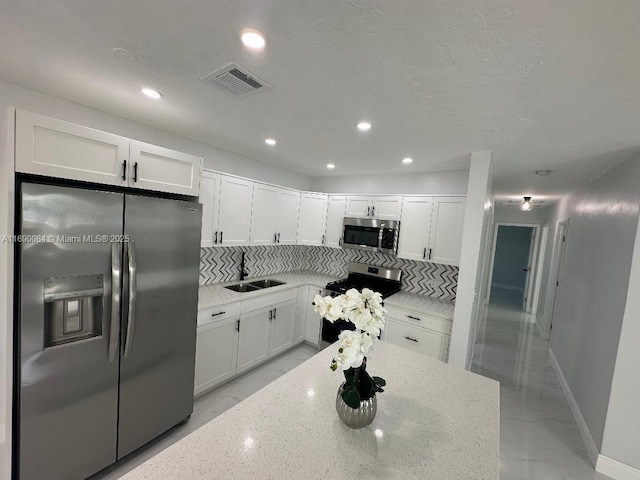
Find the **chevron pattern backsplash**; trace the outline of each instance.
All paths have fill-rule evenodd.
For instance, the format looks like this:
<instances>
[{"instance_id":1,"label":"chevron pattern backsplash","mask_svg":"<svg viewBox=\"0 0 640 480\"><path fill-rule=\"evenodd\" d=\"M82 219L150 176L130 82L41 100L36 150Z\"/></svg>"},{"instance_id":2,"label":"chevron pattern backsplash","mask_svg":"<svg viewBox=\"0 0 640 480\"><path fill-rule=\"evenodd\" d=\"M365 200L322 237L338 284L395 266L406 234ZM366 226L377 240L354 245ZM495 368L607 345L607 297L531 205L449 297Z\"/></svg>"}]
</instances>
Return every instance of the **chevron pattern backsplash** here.
<instances>
[{"instance_id":1,"label":"chevron pattern backsplash","mask_svg":"<svg viewBox=\"0 0 640 480\"><path fill-rule=\"evenodd\" d=\"M349 260L393 268L402 269L402 290L409 292L423 294L444 300L455 301L459 267L403 259L390 255L365 251L317 246L285 245L275 246L239 247L209 247L201 248L200 263L200 284L209 284L239 279L239 267L241 259L241 252L245 251L245 265L249 276L254 277L299 270L307 270L346 278Z\"/></svg>"}]
</instances>

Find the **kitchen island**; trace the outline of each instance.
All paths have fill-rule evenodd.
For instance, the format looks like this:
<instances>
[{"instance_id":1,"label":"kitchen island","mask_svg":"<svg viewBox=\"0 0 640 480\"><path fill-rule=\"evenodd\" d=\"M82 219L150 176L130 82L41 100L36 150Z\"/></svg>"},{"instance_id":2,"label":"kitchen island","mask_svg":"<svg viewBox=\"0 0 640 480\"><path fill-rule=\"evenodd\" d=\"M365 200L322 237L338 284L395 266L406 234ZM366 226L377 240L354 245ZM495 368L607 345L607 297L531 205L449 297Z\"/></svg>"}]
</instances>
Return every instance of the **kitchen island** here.
<instances>
[{"instance_id":1,"label":"kitchen island","mask_svg":"<svg viewBox=\"0 0 640 480\"><path fill-rule=\"evenodd\" d=\"M328 366L337 348L329 347L127 474L124 478L129 480L192 479L320 479L381 478L448 480L498 480L499 473L499 383L385 342L379 342L368 360L368 371L387 380L385 392L378 395L378 412L373 424L360 430L352 430L341 423L335 410L335 396L343 377L341 372L332 372Z\"/></svg>"}]
</instances>

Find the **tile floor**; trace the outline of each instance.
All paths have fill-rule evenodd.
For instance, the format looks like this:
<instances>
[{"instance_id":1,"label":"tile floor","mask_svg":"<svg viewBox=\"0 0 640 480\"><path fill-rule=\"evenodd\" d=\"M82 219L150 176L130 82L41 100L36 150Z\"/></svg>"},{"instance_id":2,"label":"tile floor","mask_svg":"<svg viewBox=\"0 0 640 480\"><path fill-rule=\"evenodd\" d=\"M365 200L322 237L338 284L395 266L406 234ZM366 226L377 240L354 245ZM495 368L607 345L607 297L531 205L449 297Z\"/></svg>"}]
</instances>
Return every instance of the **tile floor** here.
<instances>
[{"instance_id":1,"label":"tile floor","mask_svg":"<svg viewBox=\"0 0 640 480\"><path fill-rule=\"evenodd\" d=\"M474 351L472 371L500 381L501 387L501 480L604 480L610 477L596 473L591 465L586 449L554 372L548 360L549 343L537 334L533 316L515 308L491 304L481 327Z\"/></svg>"},{"instance_id":2,"label":"tile floor","mask_svg":"<svg viewBox=\"0 0 640 480\"><path fill-rule=\"evenodd\" d=\"M318 352L317 348L306 345L302 345L290 351L259 367L196 399L192 416L187 423L175 427L161 436L117 463L93 476L89 480L112 480L117 479L180 439L192 432L257 391L310 358Z\"/></svg>"},{"instance_id":3,"label":"tile floor","mask_svg":"<svg viewBox=\"0 0 640 480\"><path fill-rule=\"evenodd\" d=\"M535 332L534 317L515 308L498 305L491 305L480 329L473 360L472 371L497 380L501 382L501 480L608 480L606 476L594 472L577 427L547 357L548 343ZM93 476L90 480L109 480L116 479L209 421L317 353L316 349L303 345L197 399L192 417L186 424L178 426L118 463Z\"/></svg>"}]
</instances>

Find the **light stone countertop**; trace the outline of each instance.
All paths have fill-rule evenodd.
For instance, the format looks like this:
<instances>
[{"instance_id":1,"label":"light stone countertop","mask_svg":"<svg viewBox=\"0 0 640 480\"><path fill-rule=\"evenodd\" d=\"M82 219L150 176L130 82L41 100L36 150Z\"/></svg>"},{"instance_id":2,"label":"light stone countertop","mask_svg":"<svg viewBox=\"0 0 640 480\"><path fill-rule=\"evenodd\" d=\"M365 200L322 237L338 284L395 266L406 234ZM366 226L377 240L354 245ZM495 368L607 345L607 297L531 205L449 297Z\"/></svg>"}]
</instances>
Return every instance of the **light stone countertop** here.
<instances>
[{"instance_id":1,"label":"light stone countertop","mask_svg":"<svg viewBox=\"0 0 640 480\"><path fill-rule=\"evenodd\" d=\"M423 295L401 291L385 299L385 306L393 305L402 308L425 312L431 315L453 320L454 314L455 304L449 301L440 300Z\"/></svg>"},{"instance_id":2,"label":"light stone countertop","mask_svg":"<svg viewBox=\"0 0 640 480\"><path fill-rule=\"evenodd\" d=\"M368 372L386 379L385 393L378 394L378 414L371 425L360 430L352 430L340 422L335 409L335 396L343 377L341 372L332 372L328 367L336 349L329 347L133 470L122 478L129 480L264 479L320 479L327 480L364 479L499 480L499 383L385 342L379 342L368 360Z\"/></svg>"},{"instance_id":3,"label":"light stone countertop","mask_svg":"<svg viewBox=\"0 0 640 480\"><path fill-rule=\"evenodd\" d=\"M202 285L199 289L199 294L198 309L200 310L249 299L290 289L306 285L312 285L324 288L327 283L340 279L340 277L332 276L306 271L296 271L265 276L248 278L244 280L244 283L267 278L274 279L285 282L285 285L271 287L251 292L240 293L225 288L225 286L240 283L239 280L209 285Z\"/></svg>"}]
</instances>

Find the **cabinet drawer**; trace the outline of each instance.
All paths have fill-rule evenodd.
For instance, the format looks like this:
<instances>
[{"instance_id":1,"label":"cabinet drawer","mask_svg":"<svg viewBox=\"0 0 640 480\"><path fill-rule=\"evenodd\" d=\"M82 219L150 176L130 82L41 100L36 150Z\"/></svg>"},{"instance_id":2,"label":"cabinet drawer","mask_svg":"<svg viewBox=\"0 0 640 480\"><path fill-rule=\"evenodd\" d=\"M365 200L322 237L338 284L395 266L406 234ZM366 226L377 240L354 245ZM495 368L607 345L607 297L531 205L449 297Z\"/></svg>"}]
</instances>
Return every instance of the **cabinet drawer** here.
<instances>
[{"instance_id":1,"label":"cabinet drawer","mask_svg":"<svg viewBox=\"0 0 640 480\"><path fill-rule=\"evenodd\" d=\"M227 304L201 310L198 312L197 325L200 326L223 321L231 318L238 319L240 315L240 301L235 303Z\"/></svg>"},{"instance_id":2,"label":"cabinet drawer","mask_svg":"<svg viewBox=\"0 0 640 480\"><path fill-rule=\"evenodd\" d=\"M242 301L241 310L244 313L274 306L278 304L297 299L297 288L291 288L281 292L265 295Z\"/></svg>"},{"instance_id":3,"label":"cabinet drawer","mask_svg":"<svg viewBox=\"0 0 640 480\"><path fill-rule=\"evenodd\" d=\"M451 334L452 320L430 315L428 313L402 308L400 307L387 305L387 317L409 323L413 325L448 334Z\"/></svg>"},{"instance_id":4,"label":"cabinet drawer","mask_svg":"<svg viewBox=\"0 0 640 480\"><path fill-rule=\"evenodd\" d=\"M393 319L389 319L387 323L385 335L385 340L391 343L416 352L438 359L442 361L446 361L449 342L449 335L397 321Z\"/></svg>"}]
</instances>

